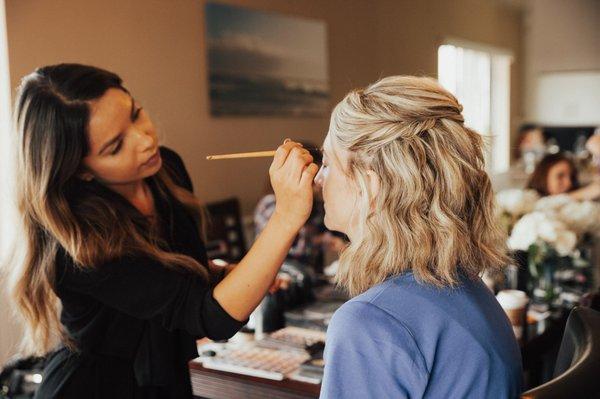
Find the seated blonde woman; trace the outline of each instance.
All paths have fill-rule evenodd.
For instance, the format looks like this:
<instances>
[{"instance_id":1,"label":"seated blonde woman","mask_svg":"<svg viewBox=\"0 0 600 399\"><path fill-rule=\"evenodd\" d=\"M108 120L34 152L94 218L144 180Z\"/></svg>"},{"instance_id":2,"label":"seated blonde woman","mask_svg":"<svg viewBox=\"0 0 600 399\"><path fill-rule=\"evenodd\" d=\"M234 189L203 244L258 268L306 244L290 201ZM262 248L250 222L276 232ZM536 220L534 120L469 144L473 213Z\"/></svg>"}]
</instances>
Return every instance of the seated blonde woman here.
<instances>
[{"instance_id":1,"label":"seated blonde woman","mask_svg":"<svg viewBox=\"0 0 600 399\"><path fill-rule=\"evenodd\" d=\"M351 243L341 255L337 281L354 296L335 313L329 326L325 354L325 372L321 398L499 398L518 397L521 389L521 364L520 351L505 313L479 277L483 272L500 270L506 263L503 235L494 221L492 187L485 171L481 136L463 125L462 105L433 79L412 77L388 77L364 89L350 92L334 109L324 147L323 166L316 178L323 191L327 228L348 234Z\"/></svg>"}]
</instances>

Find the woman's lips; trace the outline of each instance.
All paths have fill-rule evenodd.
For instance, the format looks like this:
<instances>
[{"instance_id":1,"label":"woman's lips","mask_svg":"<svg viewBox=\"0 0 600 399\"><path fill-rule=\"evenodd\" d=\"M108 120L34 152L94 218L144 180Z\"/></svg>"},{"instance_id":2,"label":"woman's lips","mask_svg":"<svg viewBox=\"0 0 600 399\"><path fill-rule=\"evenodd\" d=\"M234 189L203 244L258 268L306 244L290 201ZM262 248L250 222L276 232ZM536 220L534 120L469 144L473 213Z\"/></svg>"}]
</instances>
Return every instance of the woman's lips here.
<instances>
[{"instance_id":1,"label":"woman's lips","mask_svg":"<svg viewBox=\"0 0 600 399\"><path fill-rule=\"evenodd\" d=\"M145 167L150 166L154 166L160 159L160 153L159 151L155 151L157 152L145 162L141 165Z\"/></svg>"}]
</instances>

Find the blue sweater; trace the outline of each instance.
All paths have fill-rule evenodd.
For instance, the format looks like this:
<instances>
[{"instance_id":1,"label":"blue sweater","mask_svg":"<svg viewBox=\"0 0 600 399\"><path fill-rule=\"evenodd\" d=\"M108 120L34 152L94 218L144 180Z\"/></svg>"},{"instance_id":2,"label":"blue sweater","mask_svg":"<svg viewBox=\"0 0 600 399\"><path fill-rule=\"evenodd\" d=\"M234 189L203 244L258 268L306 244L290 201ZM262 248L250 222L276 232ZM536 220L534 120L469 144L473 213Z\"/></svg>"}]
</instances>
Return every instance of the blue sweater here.
<instances>
[{"instance_id":1,"label":"blue sweater","mask_svg":"<svg viewBox=\"0 0 600 399\"><path fill-rule=\"evenodd\" d=\"M455 288L437 288L417 283L412 273L406 273L387 280L345 303L334 315L328 328L325 355L325 371L320 398L338 399L343 398L516 398L520 395L522 374L520 351L507 317L493 295L478 278L475 282L462 276L460 285Z\"/></svg>"}]
</instances>

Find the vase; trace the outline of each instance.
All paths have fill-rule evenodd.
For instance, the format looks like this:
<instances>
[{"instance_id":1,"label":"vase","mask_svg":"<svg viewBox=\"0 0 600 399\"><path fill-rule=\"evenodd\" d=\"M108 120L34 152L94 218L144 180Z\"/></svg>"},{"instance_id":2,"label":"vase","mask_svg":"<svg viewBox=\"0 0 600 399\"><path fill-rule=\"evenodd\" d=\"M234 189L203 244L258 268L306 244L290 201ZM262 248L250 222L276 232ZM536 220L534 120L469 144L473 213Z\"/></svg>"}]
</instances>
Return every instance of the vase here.
<instances>
[{"instance_id":1,"label":"vase","mask_svg":"<svg viewBox=\"0 0 600 399\"><path fill-rule=\"evenodd\" d=\"M534 301L540 303L550 306L554 303L557 298L559 293L556 285L555 276L555 271L557 270L558 264L557 259L551 259L546 259L541 262L534 265L535 269L535 272L531 272L530 287L529 291L533 293Z\"/></svg>"}]
</instances>

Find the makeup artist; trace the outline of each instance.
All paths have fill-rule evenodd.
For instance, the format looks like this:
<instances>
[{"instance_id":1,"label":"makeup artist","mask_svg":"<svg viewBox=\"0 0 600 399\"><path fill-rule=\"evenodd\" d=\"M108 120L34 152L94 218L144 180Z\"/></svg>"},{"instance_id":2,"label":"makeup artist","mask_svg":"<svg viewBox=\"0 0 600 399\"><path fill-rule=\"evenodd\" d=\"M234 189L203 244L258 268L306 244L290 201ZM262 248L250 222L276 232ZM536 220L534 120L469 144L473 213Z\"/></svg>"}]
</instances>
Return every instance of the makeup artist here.
<instances>
[{"instance_id":1,"label":"makeup artist","mask_svg":"<svg viewBox=\"0 0 600 399\"><path fill-rule=\"evenodd\" d=\"M182 160L172 151L158 146L156 130L148 114L126 89L117 75L94 67L75 64L60 64L37 69L22 80L14 108L17 127L17 194L24 235L24 257L13 263L11 292L25 325L23 348L30 354L44 355L52 351L36 398L192 398L187 362L197 356L197 338L227 339L238 331L271 286L297 232L310 214L312 202L312 182L317 170L309 152L290 140L278 148L269 171L278 206L263 232L243 260L233 269L219 270L208 261L200 232L202 223L201 210Z\"/></svg>"}]
</instances>

